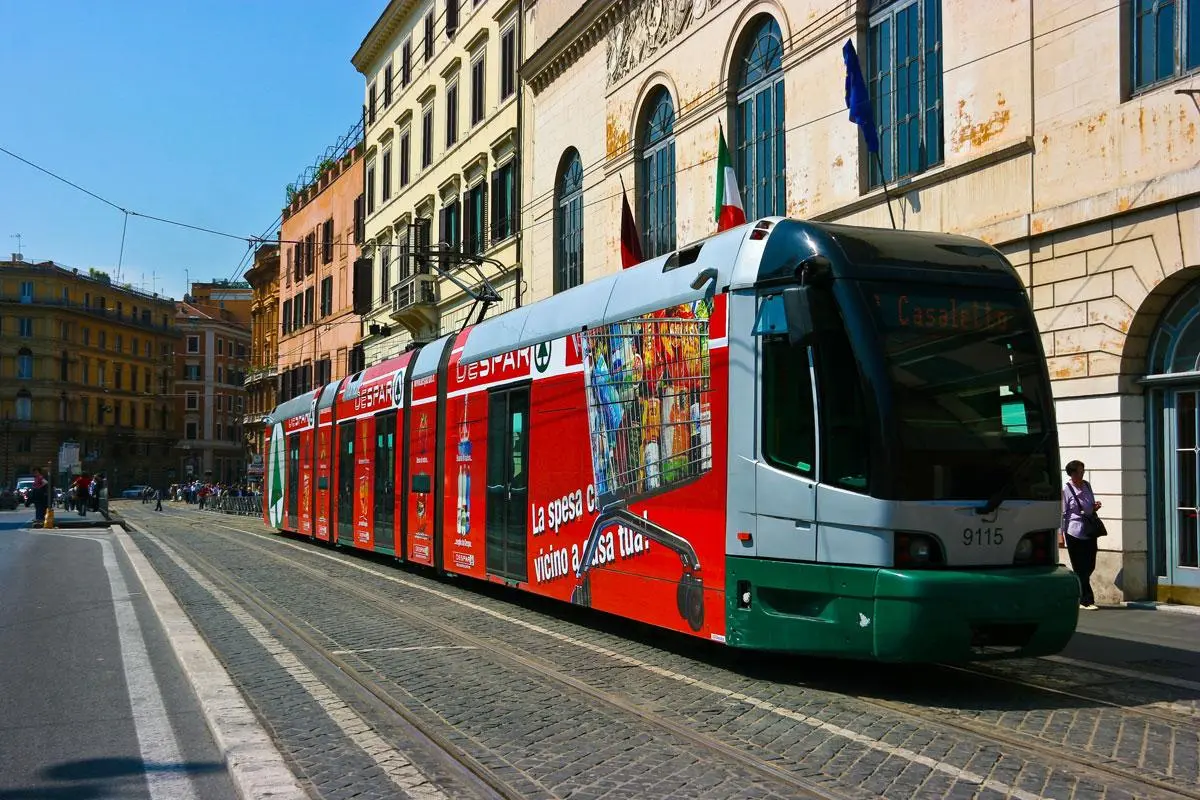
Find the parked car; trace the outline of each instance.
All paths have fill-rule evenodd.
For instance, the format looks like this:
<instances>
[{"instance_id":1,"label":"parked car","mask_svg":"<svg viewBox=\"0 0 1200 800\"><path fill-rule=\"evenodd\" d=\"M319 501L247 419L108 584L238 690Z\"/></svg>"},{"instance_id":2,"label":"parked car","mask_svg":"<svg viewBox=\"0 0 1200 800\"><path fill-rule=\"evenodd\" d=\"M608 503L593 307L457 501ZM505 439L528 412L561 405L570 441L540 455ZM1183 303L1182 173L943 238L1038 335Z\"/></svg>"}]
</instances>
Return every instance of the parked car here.
<instances>
[{"instance_id":1,"label":"parked car","mask_svg":"<svg viewBox=\"0 0 1200 800\"><path fill-rule=\"evenodd\" d=\"M0 510L16 510L21 502L18 495L13 491L6 489L0 489Z\"/></svg>"},{"instance_id":2,"label":"parked car","mask_svg":"<svg viewBox=\"0 0 1200 800\"><path fill-rule=\"evenodd\" d=\"M148 487L144 485L140 485L136 486L133 486L126 489L121 493L121 497L127 499L140 499L143 493Z\"/></svg>"},{"instance_id":3,"label":"parked car","mask_svg":"<svg viewBox=\"0 0 1200 800\"><path fill-rule=\"evenodd\" d=\"M15 491L20 498L22 503L27 507L33 504L30 494L34 484L34 478L31 476L17 478Z\"/></svg>"}]
</instances>

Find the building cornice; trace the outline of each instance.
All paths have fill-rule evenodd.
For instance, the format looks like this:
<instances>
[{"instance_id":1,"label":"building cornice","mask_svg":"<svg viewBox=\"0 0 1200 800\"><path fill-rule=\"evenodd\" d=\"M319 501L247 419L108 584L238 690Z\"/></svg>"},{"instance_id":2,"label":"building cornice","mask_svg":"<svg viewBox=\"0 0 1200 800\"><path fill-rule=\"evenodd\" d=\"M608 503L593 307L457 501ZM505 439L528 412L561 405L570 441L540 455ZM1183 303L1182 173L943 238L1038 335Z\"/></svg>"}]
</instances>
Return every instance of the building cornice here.
<instances>
[{"instance_id":1,"label":"building cornice","mask_svg":"<svg viewBox=\"0 0 1200 800\"><path fill-rule=\"evenodd\" d=\"M376 60L404 23L422 4L421 0L391 0L365 37L351 60L352 65L366 77L369 66Z\"/></svg>"},{"instance_id":2,"label":"building cornice","mask_svg":"<svg viewBox=\"0 0 1200 800\"><path fill-rule=\"evenodd\" d=\"M635 0L589 0L575 14L548 38L538 50L530 54L521 67L524 78L535 94L539 94L545 87L580 57L599 43L615 23L628 14Z\"/></svg>"}]
</instances>

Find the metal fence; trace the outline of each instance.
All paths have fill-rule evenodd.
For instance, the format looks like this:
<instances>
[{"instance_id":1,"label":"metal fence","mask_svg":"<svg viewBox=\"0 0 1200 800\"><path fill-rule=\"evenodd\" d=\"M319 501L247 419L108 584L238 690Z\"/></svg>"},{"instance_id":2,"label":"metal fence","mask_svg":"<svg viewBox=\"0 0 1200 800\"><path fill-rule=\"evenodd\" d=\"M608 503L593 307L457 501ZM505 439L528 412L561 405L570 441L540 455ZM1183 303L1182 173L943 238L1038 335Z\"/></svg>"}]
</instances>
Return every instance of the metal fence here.
<instances>
[{"instance_id":1,"label":"metal fence","mask_svg":"<svg viewBox=\"0 0 1200 800\"><path fill-rule=\"evenodd\" d=\"M206 498L203 510L239 515L261 517L263 513L263 497L259 496L211 496Z\"/></svg>"}]
</instances>

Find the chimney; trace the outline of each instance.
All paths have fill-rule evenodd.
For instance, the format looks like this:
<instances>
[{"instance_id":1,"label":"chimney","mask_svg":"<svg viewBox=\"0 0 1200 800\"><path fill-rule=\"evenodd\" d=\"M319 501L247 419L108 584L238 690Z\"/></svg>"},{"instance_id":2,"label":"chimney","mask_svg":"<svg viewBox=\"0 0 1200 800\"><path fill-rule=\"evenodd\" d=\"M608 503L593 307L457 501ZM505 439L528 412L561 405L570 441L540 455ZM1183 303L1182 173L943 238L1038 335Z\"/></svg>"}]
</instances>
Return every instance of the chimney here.
<instances>
[{"instance_id":1,"label":"chimney","mask_svg":"<svg viewBox=\"0 0 1200 800\"><path fill-rule=\"evenodd\" d=\"M21 253L15 252L12 255L12 262L23 262L23 256Z\"/></svg>"}]
</instances>

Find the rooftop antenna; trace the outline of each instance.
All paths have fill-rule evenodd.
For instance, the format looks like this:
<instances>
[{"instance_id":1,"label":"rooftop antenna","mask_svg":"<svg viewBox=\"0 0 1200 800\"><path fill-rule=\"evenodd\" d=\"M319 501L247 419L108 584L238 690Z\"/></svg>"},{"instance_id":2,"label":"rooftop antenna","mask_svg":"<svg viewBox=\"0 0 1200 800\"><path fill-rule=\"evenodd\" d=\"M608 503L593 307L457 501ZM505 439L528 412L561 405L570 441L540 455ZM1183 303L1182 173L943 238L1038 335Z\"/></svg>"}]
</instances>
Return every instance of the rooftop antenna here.
<instances>
[{"instance_id":1,"label":"rooftop antenna","mask_svg":"<svg viewBox=\"0 0 1200 800\"><path fill-rule=\"evenodd\" d=\"M17 241L17 250L14 254L14 260L23 260L23 253L21 244L22 236L20 233L10 235L10 238L15 238Z\"/></svg>"}]
</instances>

